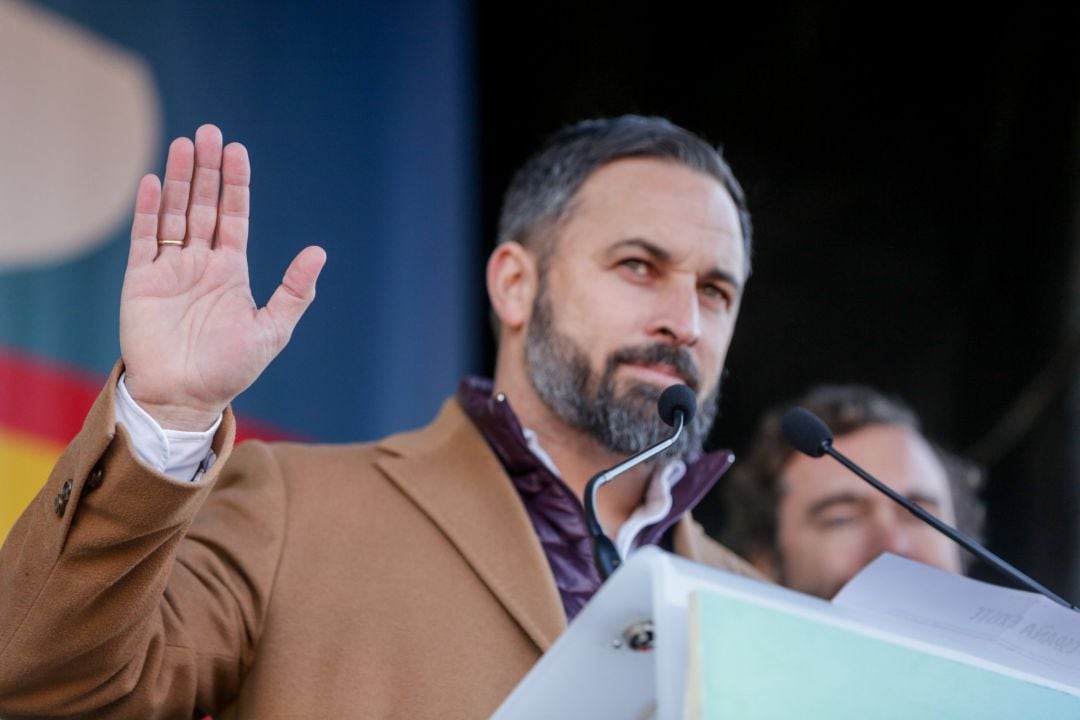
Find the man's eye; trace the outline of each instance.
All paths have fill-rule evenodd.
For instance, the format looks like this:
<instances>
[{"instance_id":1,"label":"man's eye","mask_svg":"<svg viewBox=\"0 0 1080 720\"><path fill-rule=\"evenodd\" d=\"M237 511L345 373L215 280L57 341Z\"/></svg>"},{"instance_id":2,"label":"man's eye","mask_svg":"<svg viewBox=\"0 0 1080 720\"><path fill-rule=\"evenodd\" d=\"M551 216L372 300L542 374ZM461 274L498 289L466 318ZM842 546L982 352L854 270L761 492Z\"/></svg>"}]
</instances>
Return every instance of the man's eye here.
<instances>
[{"instance_id":1,"label":"man's eye","mask_svg":"<svg viewBox=\"0 0 1080 720\"><path fill-rule=\"evenodd\" d=\"M649 263L643 260L631 258L631 259L622 260L621 265L626 268L632 273L639 276L644 277L648 276L651 269Z\"/></svg>"},{"instance_id":2,"label":"man's eye","mask_svg":"<svg viewBox=\"0 0 1080 720\"><path fill-rule=\"evenodd\" d=\"M852 515L843 514L845 515L833 515L820 518L819 523L823 528L830 529L842 528L852 525L856 522L856 517Z\"/></svg>"},{"instance_id":3,"label":"man's eye","mask_svg":"<svg viewBox=\"0 0 1080 720\"><path fill-rule=\"evenodd\" d=\"M701 291L705 296L726 302L730 302L730 296L725 288L715 285L709 284L702 286Z\"/></svg>"}]
</instances>

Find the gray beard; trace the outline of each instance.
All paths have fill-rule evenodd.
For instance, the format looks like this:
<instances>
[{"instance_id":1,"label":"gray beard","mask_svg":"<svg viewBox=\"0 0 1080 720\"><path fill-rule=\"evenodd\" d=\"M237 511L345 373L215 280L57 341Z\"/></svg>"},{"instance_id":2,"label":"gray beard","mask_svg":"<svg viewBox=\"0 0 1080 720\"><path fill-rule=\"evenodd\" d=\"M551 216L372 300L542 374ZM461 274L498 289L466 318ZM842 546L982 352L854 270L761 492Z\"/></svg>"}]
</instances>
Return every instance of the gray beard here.
<instances>
[{"instance_id":1,"label":"gray beard","mask_svg":"<svg viewBox=\"0 0 1080 720\"><path fill-rule=\"evenodd\" d=\"M673 430L658 417L657 401L663 389L646 382L632 382L621 393L617 392L614 374L619 365L628 363L669 364L679 372L695 392L701 384L696 365L687 349L662 343L619 349L608 356L603 373L598 378L594 376L587 357L574 341L556 330L546 287L542 286L535 302L526 340L526 363L528 376L541 401L562 421L588 435L606 449L624 455L634 454L667 438ZM703 443L717 413L720 388L719 383L698 408L694 418L685 428L678 440L661 457L690 459L701 453Z\"/></svg>"}]
</instances>

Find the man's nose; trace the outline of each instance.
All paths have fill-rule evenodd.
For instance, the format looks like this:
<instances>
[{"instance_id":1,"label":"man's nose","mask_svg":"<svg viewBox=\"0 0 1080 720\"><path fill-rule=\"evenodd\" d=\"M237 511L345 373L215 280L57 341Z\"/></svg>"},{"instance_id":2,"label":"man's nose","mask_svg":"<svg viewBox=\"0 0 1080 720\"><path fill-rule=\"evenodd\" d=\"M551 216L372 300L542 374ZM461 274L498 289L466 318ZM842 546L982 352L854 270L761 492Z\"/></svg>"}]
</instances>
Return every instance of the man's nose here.
<instances>
[{"instance_id":1,"label":"man's nose","mask_svg":"<svg viewBox=\"0 0 1080 720\"><path fill-rule=\"evenodd\" d=\"M894 518L879 518L876 527L876 539L881 551L887 551L894 554L911 558L914 551L915 544L912 536L910 524Z\"/></svg>"},{"instance_id":2,"label":"man's nose","mask_svg":"<svg viewBox=\"0 0 1080 720\"><path fill-rule=\"evenodd\" d=\"M701 323L700 306L696 281L692 282L681 280L670 284L656 304L654 318L649 329L650 334L663 336L670 342L689 347L697 343L701 336Z\"/></svg>"}]
</instances>

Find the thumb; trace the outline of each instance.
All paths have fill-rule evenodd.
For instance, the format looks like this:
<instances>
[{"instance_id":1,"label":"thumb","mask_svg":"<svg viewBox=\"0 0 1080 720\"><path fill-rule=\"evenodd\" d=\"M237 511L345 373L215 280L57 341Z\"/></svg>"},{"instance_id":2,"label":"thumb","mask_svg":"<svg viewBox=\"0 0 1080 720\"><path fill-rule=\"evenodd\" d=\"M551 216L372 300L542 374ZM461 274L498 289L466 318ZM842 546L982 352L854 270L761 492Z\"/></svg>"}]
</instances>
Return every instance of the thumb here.
<instances>
[{"instance_id":1,"label":"thumb","mask_svg":"<svg viewBox=\"0 0 1080 720\"><path fill-rule=\"evenodd\" d=\"M281 283L274 292L266 306L259 311L259 315L269 321L273 326L279 350L287 343L300 318L314 299L316 292L316 281L326 261L326 253L320 246L309 246L300 252L288 267Z\"/></svg>"}]
</instances>

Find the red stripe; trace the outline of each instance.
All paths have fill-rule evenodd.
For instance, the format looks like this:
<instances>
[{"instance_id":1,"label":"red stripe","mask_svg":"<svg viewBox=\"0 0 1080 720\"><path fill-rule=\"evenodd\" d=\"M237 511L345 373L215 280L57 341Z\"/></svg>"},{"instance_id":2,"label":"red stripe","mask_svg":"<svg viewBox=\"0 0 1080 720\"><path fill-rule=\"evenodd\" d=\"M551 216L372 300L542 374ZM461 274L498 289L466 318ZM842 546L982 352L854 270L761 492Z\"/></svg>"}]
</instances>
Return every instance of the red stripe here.
<instances>
[{"instance_id":1,"label":"red stripe","mask_svg":"<svg viewBox=\"0 0 1080 720\"><path fill-rule=\"evenodd\" d=\"M0 424L41 438L65 444L78 433L91 406L100 391L104 378L50 361L18 354L8 349L0 349Z\"/></svg>"},{"instance_id":2,"label":"red stripe","mask_svg":"<svg viewBox=\"0 0 1080 720\"><path fill-rule=\"evenodd\" d=\"M47 440L66 445L79 431L89 410L100 391L105 378L71 366L65 366L53 361L18 353L8 348L0 348L0 428L7 427ZM247 418L238 418L237 440L256 438L268 440L296 439L297 435L269 424Z\"/></svg>"},{"instance_id":3,"label":"red stripe","mask_svg":"<svg viewBox=\"0 0 1080 720\"><path fill-rule=\"evenodd\" d=\"M289 440L305 440L300 434L288 431L260 421L238 416L237 421L236 441L240 442L249 439L259 439L268 441Z\"/></svg>"}]
</instances>

